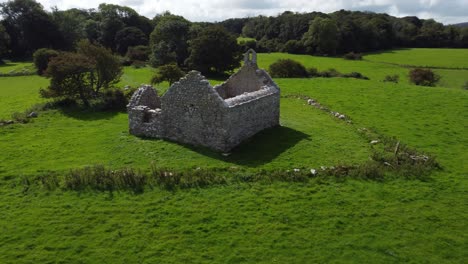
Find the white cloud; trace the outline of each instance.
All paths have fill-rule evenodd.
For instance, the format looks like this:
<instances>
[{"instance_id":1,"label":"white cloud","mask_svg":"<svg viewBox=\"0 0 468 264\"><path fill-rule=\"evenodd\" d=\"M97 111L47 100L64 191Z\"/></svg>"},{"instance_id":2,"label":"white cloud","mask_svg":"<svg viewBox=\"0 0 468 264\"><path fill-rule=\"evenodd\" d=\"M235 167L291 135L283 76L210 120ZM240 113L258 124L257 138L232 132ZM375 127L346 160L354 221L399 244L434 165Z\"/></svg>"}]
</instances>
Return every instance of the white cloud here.
<instances>
[{"instance_id":1,"label":"white cloud","mask_svg":"<svg viewBox=\"0 0 468 264\"><path fill-rule=\"evenodd\" d=\"M276 15L288 10L298 12L308 12L317 11L327 13L342 9L381 12L385 12L395 16L419 16L423 18L433 18L444 23L455 23L468 21L468 0L329 0L325 1L321 0L107 0L106 3L116 4L130 6L141 14L151 18L155 15L168 10L172 13L181 15L192 21L220 21L229 18L261 15ZM56 6L61 10L72 8L97 8L99 2L92 0L38 0L47 9ZM0 0L1 3L7 0Z\"/></svg>"}]
</instances>

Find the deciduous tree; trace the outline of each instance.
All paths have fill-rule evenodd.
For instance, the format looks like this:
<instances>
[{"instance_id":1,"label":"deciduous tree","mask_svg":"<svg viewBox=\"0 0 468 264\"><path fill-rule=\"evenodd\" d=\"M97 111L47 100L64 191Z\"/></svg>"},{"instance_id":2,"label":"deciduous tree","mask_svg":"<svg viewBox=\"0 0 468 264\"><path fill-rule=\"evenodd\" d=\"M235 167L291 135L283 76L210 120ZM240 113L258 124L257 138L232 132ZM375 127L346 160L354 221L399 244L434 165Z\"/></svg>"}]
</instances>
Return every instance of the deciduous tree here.
<instances>
[{"instance_id":1,"label":"deciduous tree","mask_svg":"<svg viewBox=\"0 0 468 264\"><path fill-rule=\"evenodd\" d=\"M308 32L305 33L303 37L303 42L306 49L308 53L312 54L316 53L326 55L335 55L338 44L338 28L335 21L329 18L316 17L311 23Z\"/></svg>"},{"instance_id":2,"label":"deciduous tree","mask_svg":"<svg viewBox=\"0 0 468 264\"><path fill-rule=\"evenodd\" d=\"M219 26L213 26L207 28L200 33L198 37L192 40L190 44L190 56L188 60L189 67L196 69L202 72L214 72L221 73L226 71L230 71L240 66L241 54L240 46L238 45L236 37L228 32L227 30Z\"/></svg>"}]
</instances>

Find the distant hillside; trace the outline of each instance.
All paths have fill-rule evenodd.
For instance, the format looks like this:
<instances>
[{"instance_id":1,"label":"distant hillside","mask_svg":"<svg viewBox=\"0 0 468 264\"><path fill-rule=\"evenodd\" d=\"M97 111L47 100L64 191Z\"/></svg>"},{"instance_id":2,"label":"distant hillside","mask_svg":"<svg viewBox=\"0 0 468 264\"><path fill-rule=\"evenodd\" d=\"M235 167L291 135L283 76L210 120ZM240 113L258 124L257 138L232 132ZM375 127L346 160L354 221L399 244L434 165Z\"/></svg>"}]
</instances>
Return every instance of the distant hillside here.
<instances>
[{"instance_id":1,"label":"distant hillside","mask_svg":"<svg viewBox=\"0 0 468 264\"><path fill-rule=\"evenodd\" d=\"M468 22L466 22L462 23L454 24L454 26L460 27L465 28L463 27L468 27Z\"/></svg>"}]
</instances>

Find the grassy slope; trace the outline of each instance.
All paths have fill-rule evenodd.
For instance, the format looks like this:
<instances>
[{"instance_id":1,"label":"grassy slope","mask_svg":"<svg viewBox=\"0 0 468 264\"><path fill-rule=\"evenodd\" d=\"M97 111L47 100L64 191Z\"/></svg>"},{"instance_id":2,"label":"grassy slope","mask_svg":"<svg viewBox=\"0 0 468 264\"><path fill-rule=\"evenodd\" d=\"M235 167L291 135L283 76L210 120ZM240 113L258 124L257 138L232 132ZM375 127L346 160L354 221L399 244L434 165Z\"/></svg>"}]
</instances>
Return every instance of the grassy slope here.
<instances>
[{"instance_id":1,"label":"grassy slope","mask_svg":"<svg viewBox=\"0 0 468 264\"><path fill-rule=\"evenodd\" d=\"M0 73L8 73L12 71L33 70L34 70L34 65L30 62L8 62L0 66Z\"/></svg>"},{"instance_id":2,"label":"grassy slope","mask_svg":"<svg viewBox=\"0 0 468 264\"><path fill-rule=\"evenodd\" d=\"M406 49L386 51L368 55L365 56L365 60L379 62L391 63L401 65L407 65L425 67L448 68L468 68L468 62L466 58L468 57L468 49Z\"/></svg>"},{"instance_id":3,"label":"grassy slope","mask_svg":"<svg viewBox=\"0 0 468 264\"><path fill-rule=\"evenodd\" d=\"M267 69L270 64L281 58L289 58L300 62L307 68L314 67L322 71L332 68L334 68L343 73L349 73L355 71L357 71L370 78L371 80L379 82L383 80L388 75L399 75L401 83L409 84L408 73L409 69L401 66L373 61L379 55L371 55L365 56L365 60L361 61L352 61L339 58L316 57L312 56L277 53L272 53L268 54L258 54L259 67ZM468 81L468 70L452 69L435 69L434 71L442 77L441 81L438 85L442 87L455 88L461 88L466 81ZM468 58L468 55L464 55L468 50L459 50L462 54L459 56L464 59ZM444 66L444 61L449 61L455 56L453 54L445 60L438 60L443 62L440 64ZM437 65L437 59L431 59L431 64ZM445 55L445 50L442 50L442 54ZM450 65L449 62L445 62L446 65ZM424 64L419 65L424 67Z\"/></svg>"},{"instance_id":4,"label":"grassy slope","mask_svg":"<svg viewBox=\"0 0 468 264\"><path fill-rule=\"evenodd\" d=\"M20 180L11 172L32 172L41 168L41 161L64 170L73 162L82 163L102 159L113 165L129 163L144 166L163 144L166 157L159 156L163 161L181 166L192 166L201 162L215 166L225 166L223 161L203 151L198 151L159 141L143 141L126 135L126 116L122 114L81 115L75 116L49 112L32 124L15 126L0 129L1 162L3 178L0 184L0 262L44 262L53 260L67 262L161 262L165 263L198 262L256 263L365 262L402 262L459 263L468 257L465 251L467 240L466 176L468 172L466 165L466 126L468 102L466 91L453 89L429 88L345 79L278 79L283 94L308 94L335 110L350 115L358 126L374 127L385 134L398 137L406 143L436 155L444 168L428 181L391 180L382 183L350 180L344 182L312 180L308 183L257 183L170 192L155 190L136 195L124 193L62 192L31 191L22 195L20 187L12 187ZM312 141L303 139L264 165L288 167L299 161L321 164L330 159L350 159L364 157L367 149L345 124L337 121L292 99L282 100L282 119L286 125L311 136ZM323 69L331 66L343 71L358 71L378 75L385 70L359 63L344 67L341 60L318 58L323 64L309 63ZM250 154L260 159L268 150L257 148L241 150L238 159L251 160ZM277 144L292 135L263 139ZM147 73L133 79L136 83L145 82ZM274 60L280 55L272 54L273 59L261 54L259 60ZM304 55L303 60L315 59ZM86 143L98 144L94 148Z\"/></svg>"},{"instance_id":5,"label":"grassy slope","mask_svg":"<svg viewBox=\"0 0 468 264\"><path fill-rule=\"evenodd\" d=\"M0 119L10 119L13 112L22 112L33 105L42 101L39 95L39 88L48 86L48 80L37 76L25 76L21 77L0 77Z\"/></svg>"}]
</instances>

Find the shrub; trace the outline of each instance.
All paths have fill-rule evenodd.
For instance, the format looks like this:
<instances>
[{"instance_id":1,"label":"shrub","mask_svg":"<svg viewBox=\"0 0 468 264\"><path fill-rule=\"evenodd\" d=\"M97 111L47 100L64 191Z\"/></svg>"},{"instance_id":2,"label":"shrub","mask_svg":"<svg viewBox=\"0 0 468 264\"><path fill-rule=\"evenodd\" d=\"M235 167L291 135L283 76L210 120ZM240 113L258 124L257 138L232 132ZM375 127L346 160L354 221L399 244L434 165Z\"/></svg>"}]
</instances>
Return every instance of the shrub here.
<instances>
[{"instance_id":1,"label":"shrub","mask_svg":"<svg viewBox=\"0 0 468 264\"><path fill-rule=\"evenodd\" d=\"M432 70L428 69L425 69L418 68L410 70L409 76L410 78L410 82L416 85L427 86L435 86L438 81L440 80L440 76L436 75Z\"/></svg>"},{"instance_id":2,"label":"shrub","mask_svg":"<svg viewBox=\"0 0 468 264\"><path fill-rule=\"evenodd\" d=\"M94 45L87 41L81 41L78 45L78 53L62 52L51 60L46 72L47 77L51 78L50 85L46 90L42 89L40 92L43 97L50 98L68 98L73 99L77 98L81 99L85 106L90 106L89 100L100 96L100 90L110 88L118 82L122 73L122 68L117 57L104 47Z\"/></svg>"},{"instance_id":3,"label":"shrub","mask_svg":"<svg viewBox=\"0 0 468 264\"><path fill-rule=\"evenodd\" d=\"M244 41L240 41L239 44L241 46L241 50L243 50L245 52L251 49L257 50L257 44L256 40L242 40Z\"/></svg>"},{"instance_id":4,"label":"shrub","mask_svg":"<svg viewBox=\"0 0 468 264\"><path fill-rule=\"evenodd\" d=\"M24 123L22 124L29 123L30 119L28 118L27 113L23 112L24 113L18 112L14 112L11 116L14 121L18 123Z\"/></svg>"},{"instance_id":5,"label":"shrub","mask_svg":"<svg viewBox=\"0 0 468 264\"><path fill-rule=\"evenodd\" d=\"M117 56L120 65L124 66L128 66L132 65L133 61L127 57L119 56L117 54L116 58Z\"/></svg>"},{"instance_id":6,"label":"shrub","mask_svg":"<svg viewBox=\"0 0 468 264\"><path fill-rule=\"evenodd\" d=\"M296 61L289 59L280 59L270 65L269 70L270 73L272 77L279 78L300 78L307 77L308 73L305 67L300 63Z\"/></svg>"},{"instance_id":7,"label":"shrub","mask_svg":"<svg viewBox=\"0 0 468 264\"><path fill-rule=\"evenodd\" d=\"M137 69L146 67L146 63L144 61L140 61L136 60L137 61L132 61L134 62L130 65L134 68Z\"/></svg>"},{"instance_id":8,"label":"shrub","mask_svg":"<svg viewBox=\"0 0 468 264\"><path fill-rule=\"evenodd\" d=\"M177 56L175 52L171 50L171 46L164 41L162 41L157 44L153 45L152 48L150 56L150 62L151 66L156 67L158 67L166 64L175 63L177 62Z\"/></svg>"},{"instance_id":9,"label":"shrub","mask_svg":"<svg viewBox=\"0 0 468 264\"><path fill-rule=\"evenodd\" d=\"M297 40L290 40L286 42L282 50L282 52L286 52L292 54L303 54L305 51L305 49L302 43L303 42L301 42Z\"/></svg>"},{"instance_id":10,"label":"shrub","mask_svg":"<svg viewBox=\"0 0 468 264\"><path fill-rule=\"evenodd\" d=\"M128 105L128 100L124 92L118 89L113 89L111 90L107 90L103 93L102 98L102 110L113 111L124 111L126 108L127 103Z\"/></svg>"},{"instance_id":11,"label":"shrub","mask_svg":"<svg viewBox=\"0 0 468 264\"><path fill-rule=\"evenodd\" d=\"M385 82L389 82L398 83L399 81L399 75L389 75L385 76L385 77L383 81Z\"/></svg>"},{"instance_id":12,"label":"shrub","mask_svg":"<svg viewBox=\"0 0 468 264\"><path fill-rule=\"evenodd\" d=\"M321 76L320 73L317 68L312 67L307 69L308 77L312 78L313 77L319 77Z\"/></svg>"},{"instance_id":13,"label":"shrub","mask_svg":"<svg viewBox=\"0 0 468 264\"><path fill-rule=\"evenodd\" d=\"M466 81L462 88L466 90L468 90L468 81Z\"/></svg>"},{"instance_id":14,"label":"shrub","mask_svg":"<svg viewBox=\"0 0 468 264\"><path fill-rule=\"evenodd\" d=\"M320 76L325 78L340 77L343 75L335 69L333 68L331 68L326 71L320 72Z\"/></svg>"},{"instance_id":15,"label":"shrub","mask_svg":"<svg viewBox=\"0 0 468 264\"><path fill-rule=\"evenodd\" d=\"M284 49L284 44L280 43L278 39L269 39L265 37L264 37L259 41L257 43L257 51L260 52L276 52L281 50Z\"/></svg>"},{"instance_id":16,"label":"shrub","mask_svg":"<svg viewBox=\"0 0 468 264\"><path fill-rule=\"evenodd\" d=\"M149 57L150 51L148 46L138 45L140 46L137 46L129 47L127 51L126 56L129 60L134 61L148 61Z\"/></svg>"},{"instance_id":17,"label":"shrub","mask_svg":"<svg viewBox=\"0 0 468 264\"><path fill-rule=\"evenodd\" d=\"M97 94L101 88L105 89L113 86L119 81L122 74L122 67L118 60L118 58L112 54L112 52L104 47L99 45L95 45L86 40L78 42L78 53L83 55L95 61L95 66L96 72L94 89Z\"/></svg>"},{"instance_id":18,"label":"shrub","mask_svg":"<svg viewBox=\"0 0 468 264\"><path fill-rule=\"evenodd\" d=\"M346 54L342 57L345 59L348 60L362 60L362 55L361 53L357 53L351 52Z\"/></svg>"},{"instance_id":19,"label":"shrub","mask_svg":"<svg viewBox=\"0 0 468 264\"><path fill-rule=\"evenodd\" d=\"M41 75L44 73L48 66L50 60L54 57L58 56L59 52L55 50L45 48L41 48L41 49L36 50L33 55L33 58L34 64L37 70L37 74Z\"/></svg>"},{"instance_id":20,"label":"shrub","mask_svg":"<svg viewBox=\"0 0 468 264\"><path fill-rule=\"evenodd\" d=\"M358 79L369 80L369 78L365 76L358 72L350 72L352 73L342 75L342 77L349 78L354 78Z\"/></svg>"},{"instance_id":21,"label":"shrub","mask_svg":"<svg viewBox=\"0 0 468 264\"><path fill-rule=\"evenodd\" d=\"M185 75L185 73L174 63L166 65L165 65L158 68L157 71L151 80L151 84L158 84L164 81L168 81L170 85L175 82Z\"/></svg>"},{"instance_id":22,"label":"shrub","mask_svg":"<svg viewBox=\"0 0 468 264\"><path fill-rule=\"evenodd\" d=\"M51 77L50 85L46 90L41 89L40 93L43 97L50 98L58 98L62 97L69 98L80 98L86 106L89 106L89 100L93 94L93 89L92 82L95 70L95 61L83 55L74 53L65 52L51 60L46 72L47 77Z\"/></svg>"}]
</instances>

